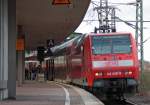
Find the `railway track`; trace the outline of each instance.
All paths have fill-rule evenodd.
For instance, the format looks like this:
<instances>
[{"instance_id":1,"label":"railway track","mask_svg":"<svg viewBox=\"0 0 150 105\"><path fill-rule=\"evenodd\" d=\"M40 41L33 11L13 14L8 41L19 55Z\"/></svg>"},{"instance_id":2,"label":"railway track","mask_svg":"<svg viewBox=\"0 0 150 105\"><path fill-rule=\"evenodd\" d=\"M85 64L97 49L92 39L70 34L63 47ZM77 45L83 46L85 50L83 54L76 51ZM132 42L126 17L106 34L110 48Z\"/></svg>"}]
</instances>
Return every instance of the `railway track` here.
<instances>
[{"instance_id":1,"label":"railway track","mask_svg":"<svg viewBox=\"0 0 150 105\"><path fill-rule=\"evenodd\" d=\"M113 95L109 97L103 96L101 98L101 95L94 93L90 92L98 98L98 99L104 103L104 105L142 105L140 104L139 104L132 102L124 97L125 96L118 98L120 97L118 97L115 95Z\"/></svg>"},{"instance_id":2,"label":"railway track","mask_svg":"<svg viewBox=\"0 0 150 105\"><path fill-rule=\"evenodd\" d=\"M135 103L134 103L128 100L119 100L121 101L116 100L112 100L110 101L109 99L108 101L104 101L102 102L106 105L140 105Z\"/></svg>"}]
</instances>

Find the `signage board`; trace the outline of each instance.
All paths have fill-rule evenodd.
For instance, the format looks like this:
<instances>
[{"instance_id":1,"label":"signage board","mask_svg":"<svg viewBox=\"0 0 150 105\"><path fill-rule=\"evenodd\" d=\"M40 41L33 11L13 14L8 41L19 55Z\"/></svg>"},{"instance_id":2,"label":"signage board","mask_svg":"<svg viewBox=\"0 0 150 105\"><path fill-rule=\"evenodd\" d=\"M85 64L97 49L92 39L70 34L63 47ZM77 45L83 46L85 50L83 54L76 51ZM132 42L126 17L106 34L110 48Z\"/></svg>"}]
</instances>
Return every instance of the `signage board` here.
<instances>
[{"instance_id":1,"label":"signage board","mask_svg":"<svg viewBox=\"0 0 150 105\"><path fill-rule=\"evenodd\" d=\"M16 50L19 51L24 51L24 39L22 38L18 38L16 42Z\"/></svg>"}]
</instances>

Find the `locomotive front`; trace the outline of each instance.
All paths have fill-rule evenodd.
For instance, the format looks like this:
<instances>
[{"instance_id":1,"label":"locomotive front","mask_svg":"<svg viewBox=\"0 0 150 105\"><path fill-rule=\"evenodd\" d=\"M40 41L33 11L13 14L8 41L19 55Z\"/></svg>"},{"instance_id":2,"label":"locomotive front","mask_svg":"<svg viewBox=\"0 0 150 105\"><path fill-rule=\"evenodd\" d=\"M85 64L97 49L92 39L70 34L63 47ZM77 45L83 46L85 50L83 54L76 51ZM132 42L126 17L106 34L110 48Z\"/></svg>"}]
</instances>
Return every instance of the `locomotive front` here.
<instances>
[{"instance_id":1,"label":"locomotive front","mask_svg":"<svg viewBox=\"0 0 150 105\"><path fill-rule=\"evenodd\" d=\"M102 92L109 93L117 93L122 94L128 92L132 92L136 90L137 90L138 84L139 72L139 68L137 55L137 51L135 41L131 34L129 33L115 33L111 34L91 35L91 58L93 77L93 86L96 90L97 89Z\"/></svg>"}]
</instances>

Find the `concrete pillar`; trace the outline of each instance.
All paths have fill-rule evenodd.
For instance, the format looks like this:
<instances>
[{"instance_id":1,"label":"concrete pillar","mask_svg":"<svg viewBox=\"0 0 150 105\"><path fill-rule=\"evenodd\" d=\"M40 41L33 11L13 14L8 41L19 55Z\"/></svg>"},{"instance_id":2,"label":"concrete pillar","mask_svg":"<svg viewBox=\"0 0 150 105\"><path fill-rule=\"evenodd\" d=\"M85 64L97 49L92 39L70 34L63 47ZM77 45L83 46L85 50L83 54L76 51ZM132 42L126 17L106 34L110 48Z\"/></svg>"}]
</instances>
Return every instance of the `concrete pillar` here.
<instances>
[{"instance_id":1,"label":"concrete pillar","mask_svg":"<svg viewBox=\"0 0 150 105\"><path fill-rule=\"evenodd\" d=\"M16 97L16 0L8 0L8 98L13 99L17 98Z\"/></svg>"},{"instance_id":2,"label":"concrete pillar","mask_svg":"<svg viewBox=\"0 0 150 105\"><path fill-rule=\"evenodd\" d=\"M22 76L23 78L23 56L22 52L18 51L20 52L17 52L17 57L18 63L17 64L18 74L17 72L18 78L18 86L22 86L23 80Z\"/></svg>"},{"instance_id":3,"label":"concrete pillar","mask_svg":"<svg viewBox=\"0 0 150 105\"><path fill-rule=\"evenodd\" d=\"M16 46L16 0L0 0L0 100L2 100L8 98L15 99L16 97L16 48L15 50Z\"/></svg>"},{"instance_id":4,"label":"concrete pillar","mask_svg":"<svg viewBox=\"0 0 150 105\"><path fill-rule=\"evenodd\" d=\"M17 72L18 78L18 86L22 86L23 83L25 79L25 69L24 65L25 67L24 61L25 63L25 56L24 51L18 51L17 54L17 61L18 61L17 65L17 69L18 73Z\"/></svg>"},{"instance_id":5,"label":"concrete pillar","mask_svg":"<svg viewBox=\"0 0 150 105\"><path fill-rule=\"evenodd\" d=\"M8 97L8 91L7 87L8 77L8 11L7 13L8 9L8 5L7 2L8 4L7 0L0 0L0 100L4 99Z\"/></svg>"},{"instance_id":6,"label":"concrete pillar","mask_svg":"<svg viewBox=\"0 0 150 105\"><path fill-rule=\"evenodd\" d=\"M18 33L17 32L18 36L18 40L22 40L23 41L22 46L21 44L19 49L17 49L17 68L18 74L17 72L18 76L18 86L22 86L23 82L25 79L25 67L23 66L25 66L24 62L25 64L25 60L24 45L24 38L25 40L24 36L23 27L22 25L18 25L17 27L18 31L17 29Z\"/></svg>"}]
</instances>

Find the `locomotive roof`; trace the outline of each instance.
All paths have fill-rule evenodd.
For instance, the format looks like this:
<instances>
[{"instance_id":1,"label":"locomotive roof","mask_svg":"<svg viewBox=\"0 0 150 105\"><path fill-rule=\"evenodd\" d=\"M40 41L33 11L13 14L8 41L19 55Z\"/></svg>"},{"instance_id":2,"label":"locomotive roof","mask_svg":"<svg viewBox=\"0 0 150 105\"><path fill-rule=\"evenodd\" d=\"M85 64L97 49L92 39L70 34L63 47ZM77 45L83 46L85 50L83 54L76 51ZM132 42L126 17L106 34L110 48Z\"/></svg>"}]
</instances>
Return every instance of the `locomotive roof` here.
<instances>
[{"instance_id":1,"label":"locomotive roof","mask_svg":"<svg viewBox=\"0 0 150 105\"><path fill-rule=\"evenodd\" d=\"M82 35L79 35L67 41L55 46L51 48L51 50L54 56L61 55L62 55L65 50L70 47L71 47L71 45L75 42L79 43L78 42L78 41L81 42L79 40L83 37L83 33Z\"/></svg>"},{"instance_id":2,"label":"locomotive roof","mask_svg":"<svg viewBox=\"0 0 150 105\"><path fill-rule=\"evenodd\" d=\"M88 36L99 35L123 35L132 34L128 32L113 32L111 33L93 33L87 34L87 36L90 35Z\"/></svg>"}]
</instances>

